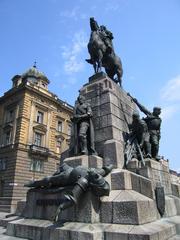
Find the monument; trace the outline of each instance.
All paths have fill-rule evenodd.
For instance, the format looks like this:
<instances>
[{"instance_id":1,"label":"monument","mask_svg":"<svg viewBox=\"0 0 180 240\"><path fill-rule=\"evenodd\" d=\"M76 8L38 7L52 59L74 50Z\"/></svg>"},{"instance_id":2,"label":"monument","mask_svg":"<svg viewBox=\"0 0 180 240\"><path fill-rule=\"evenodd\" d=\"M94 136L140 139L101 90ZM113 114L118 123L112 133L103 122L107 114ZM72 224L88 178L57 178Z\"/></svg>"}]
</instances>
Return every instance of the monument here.
<instances>
[{"instance_id":1,"label":"monument","mask_svg":"<svg viewBox=\"0 0 180 240\"><path fill-rule=\"evenodd\" d=\"M95 240L114 240L118 239L127 240L152 240L179 239L180 230L180 190L179 179L172 176L169 170L168 162L158 156L161 120L159 116L161 110L156 108L152 113L144 108L121 87L122 73L122 66L120 60L115 53L112 42L113 34L104 26L99 26L95 19L91 17L90 22L91 34L88 48L91 58L86 61L93 64L95 73L79 91L79 96L75 104L74 113L72 120L73 125L69 156L61 160L60 168L54 175L41 180L27 183L27 186L31 188L28 192L25 207L18 215L2 221L7 227L7 235L21 237L36 240L60 240L83 240L88 239ZM140 119L136 105L148 116L144 119ZM106 73L102 72L103 66ZM113 77L117 74L117 79Z\"/></svg>"}]
</instances>

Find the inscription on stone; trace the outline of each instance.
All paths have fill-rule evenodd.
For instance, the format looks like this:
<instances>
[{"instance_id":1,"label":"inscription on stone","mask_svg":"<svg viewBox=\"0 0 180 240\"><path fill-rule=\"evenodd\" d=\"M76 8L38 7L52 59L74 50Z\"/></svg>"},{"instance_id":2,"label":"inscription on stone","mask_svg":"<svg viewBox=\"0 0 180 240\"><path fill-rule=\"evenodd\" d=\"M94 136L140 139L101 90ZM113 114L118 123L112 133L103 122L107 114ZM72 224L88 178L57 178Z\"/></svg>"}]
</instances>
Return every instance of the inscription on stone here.
<instances>
[{"instance_id":1,"label":"inscription on stone","mask_svg":"<svg viewBox=\"0 0 180 240\"><path fill-rule=\"evenodd\" d=\"M58 206L63 203L63 199L37 199L36 201L36 205L39 206L54 206L52 205Z\"/></svg>"}]
</instances>

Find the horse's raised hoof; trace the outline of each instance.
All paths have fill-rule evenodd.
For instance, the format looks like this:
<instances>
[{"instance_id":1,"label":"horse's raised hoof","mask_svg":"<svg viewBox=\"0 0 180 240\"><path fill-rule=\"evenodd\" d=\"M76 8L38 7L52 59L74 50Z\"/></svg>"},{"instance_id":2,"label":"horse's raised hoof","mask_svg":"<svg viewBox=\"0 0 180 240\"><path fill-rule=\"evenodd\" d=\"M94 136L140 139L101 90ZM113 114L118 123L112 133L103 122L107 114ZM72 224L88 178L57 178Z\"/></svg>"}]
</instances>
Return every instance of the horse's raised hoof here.
<instances>
[{"instance_id":1,"label":"horse's raised hoof","mask_svg":"<svg viewBox=\"0 0 180 240\"><path fill-rule=\"evenodd\" d=\"M92 59L85 59L87 63L88 62L89 64L93 64L93 63Z\"/></svg>"}]
</instances>

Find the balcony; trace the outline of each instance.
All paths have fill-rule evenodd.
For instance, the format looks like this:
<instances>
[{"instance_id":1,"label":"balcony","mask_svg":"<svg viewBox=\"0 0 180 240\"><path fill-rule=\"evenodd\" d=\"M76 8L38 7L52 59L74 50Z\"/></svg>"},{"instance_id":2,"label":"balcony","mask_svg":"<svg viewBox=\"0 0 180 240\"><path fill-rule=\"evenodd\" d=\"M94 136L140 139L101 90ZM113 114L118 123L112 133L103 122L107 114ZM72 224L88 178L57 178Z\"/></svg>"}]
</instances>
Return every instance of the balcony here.
<instances>
[{"instance_id":1,"label":"balcony","mask_svg":"<svg viewBox=\"0 0 180 240\"><path fill-rule=\"evenodd\" d=\"M30 144L30 150L31 154L38 154L39 155L48 156L49 152L49 149L44 147L32 144L31 146Z\"/></svg>"}]
</instances>

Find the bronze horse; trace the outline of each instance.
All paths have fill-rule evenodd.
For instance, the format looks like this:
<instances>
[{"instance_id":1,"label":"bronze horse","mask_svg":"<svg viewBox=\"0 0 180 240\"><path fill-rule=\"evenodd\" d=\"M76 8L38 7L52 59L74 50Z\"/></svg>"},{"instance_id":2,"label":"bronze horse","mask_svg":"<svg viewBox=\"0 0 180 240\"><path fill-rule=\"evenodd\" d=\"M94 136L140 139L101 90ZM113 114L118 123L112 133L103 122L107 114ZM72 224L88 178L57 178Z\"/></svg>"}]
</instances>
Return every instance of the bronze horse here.
<instances>
[{"instance_id":1,"label":"bronze horse","mask_svg":"<svg viewBox=\"0 0 180 240\"><path fill-rule=\"evenodd\" d=\"M96 21L92 18L90 20L91 32L90 39L88 45L88 50L91 57L91 59L86 59L87 62L93 65L95 73L100 72L102 68L103 67L104 67L107 74L110 78L121 85L122 80L121 80L123 73L122 64L120 59L115 53L113 47L110 49L105 43L102 39L101 32L99 26L98 26ZM115 75L117 75L117 79L113 79Z\"/></svg>"}]
</instances>

